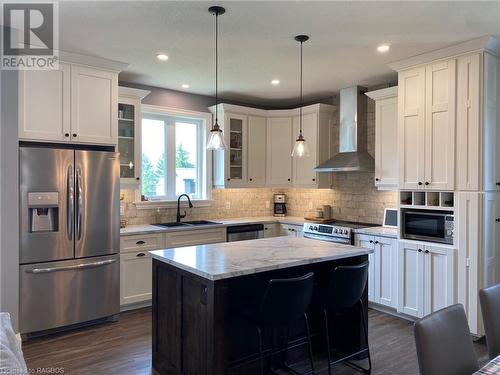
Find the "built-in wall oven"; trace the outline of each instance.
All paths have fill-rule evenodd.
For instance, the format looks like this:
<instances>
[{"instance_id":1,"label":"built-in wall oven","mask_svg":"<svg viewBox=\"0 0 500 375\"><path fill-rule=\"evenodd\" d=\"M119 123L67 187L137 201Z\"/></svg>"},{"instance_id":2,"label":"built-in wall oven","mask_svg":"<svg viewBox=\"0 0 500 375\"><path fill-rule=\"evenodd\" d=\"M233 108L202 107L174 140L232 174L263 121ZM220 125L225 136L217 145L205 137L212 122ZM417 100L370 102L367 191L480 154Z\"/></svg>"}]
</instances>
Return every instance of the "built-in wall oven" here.
<instances>
[{"instance_id":1,"label":"built-in wall oven","mask_svg":"<svg viewBox=\"0 0 500 375\"><path fill-rule=\"evenodd\" d=\"M454 216L452 211L448 211L408 209L402 209L401 211L402 233L401 234L402 238L407 239L448 244L453 244L454 238Z\"/></svg>"}]
</instances>

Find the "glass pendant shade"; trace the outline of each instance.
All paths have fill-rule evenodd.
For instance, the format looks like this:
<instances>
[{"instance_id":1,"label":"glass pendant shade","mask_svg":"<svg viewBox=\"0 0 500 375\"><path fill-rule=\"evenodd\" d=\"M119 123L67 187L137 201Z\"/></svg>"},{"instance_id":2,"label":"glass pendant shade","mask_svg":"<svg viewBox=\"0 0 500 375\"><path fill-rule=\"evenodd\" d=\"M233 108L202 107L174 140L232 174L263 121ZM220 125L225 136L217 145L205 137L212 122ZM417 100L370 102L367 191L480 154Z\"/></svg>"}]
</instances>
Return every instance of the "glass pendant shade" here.
<instances>
[{"instance_id":1,"label":"glass pendant shade","mask_svg":"<svg viewBox=\"0 0 500 375\"><path fill-rule=\"evenodd\" d=\"M215 124L213 128L210 132L210 136L209 140L207 144L207 150L226 150L227 148L226 142L225 142L223 134L218 124Z\"/></svg>"},{"instance_id":2,"label":"glass pendant shade","mask_svg":"<svg viewBox=\"0 0 500 375\"><path fill-rule=\"evenodd\" d=\"M299 136L296 140L291 156L294 157L310 157L309 148L302 135L299 135Z\"/></svg>"}]
</instances>

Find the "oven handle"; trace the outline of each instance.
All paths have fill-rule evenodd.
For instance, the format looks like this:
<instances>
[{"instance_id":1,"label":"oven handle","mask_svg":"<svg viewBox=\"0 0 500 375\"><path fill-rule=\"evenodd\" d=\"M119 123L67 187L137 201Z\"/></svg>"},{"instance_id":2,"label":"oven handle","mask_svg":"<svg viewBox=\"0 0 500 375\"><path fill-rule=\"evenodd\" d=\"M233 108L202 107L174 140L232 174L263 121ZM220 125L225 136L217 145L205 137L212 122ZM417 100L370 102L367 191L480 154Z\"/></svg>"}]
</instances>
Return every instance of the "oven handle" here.
<instances>
[{"instance_id":1,"label":"oven handle","mask_svg":"<svg viewBox=\"0 0 500 375\"><path fill-rule=\"evenodd\" d=\"M352 244L350 239L334 237L318 235L315 234L305 233L302 235L306 238L320 240L338 243L351 245Z\"/></svg>"}]
</instances>

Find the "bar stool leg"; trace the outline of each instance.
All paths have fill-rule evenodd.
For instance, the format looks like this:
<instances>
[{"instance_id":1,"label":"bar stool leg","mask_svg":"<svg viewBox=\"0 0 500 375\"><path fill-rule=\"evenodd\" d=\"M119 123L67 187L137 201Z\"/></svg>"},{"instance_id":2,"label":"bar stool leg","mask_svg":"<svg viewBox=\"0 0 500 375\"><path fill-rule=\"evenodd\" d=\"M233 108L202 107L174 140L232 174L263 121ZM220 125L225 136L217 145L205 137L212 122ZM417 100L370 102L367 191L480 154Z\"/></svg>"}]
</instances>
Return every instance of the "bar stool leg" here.
<instances>
[{"instance_id":1,"label":"bar stool leg","mask_svg":"<svg viewBox=\"0 0 500 375\"><path fill-rule=\"evenodd\" d=\"M364 317L364 305L362 300L360 298L360 305L361 317L363 328L366 345L366 347L368 355L368 360L369 366L367 370L364 370L365 373L370 374L371 372L371 368L372 368L370 352L368 340L368 334L366 324Z\"/></svg>"},{"instance_id":2,"label":"bar stool leg","mask_svg":"<svg viewBox=\"0 0 500 375\"><path fill-rule=\"evenodd\" d=\"M260 373L262 375L264 375L263 353L262 346L262 332L260 327L258 326L256 326L257 334L258 332L259 348L259 355Z\"/></svg>"},{"instance_id":3,"label":"bar stool leg","mask_svg":"<svg viewBox=\"0 0 500 375\"><path fill-rule=\"evenodd\" d=\"M326 309L324 309L323 312L324 312L325 322L326 341L327 347L327 358L328 370L328 374L331 375L331 366L330 341L329 330L328 317L328 313Z\"/></svg>"},{"instance_id":4,"label":"bar stool leg","mask_svg":"<svg viewBox=\"0 0 500 375\"><path fill-rule=\"evenodd\" d=\"M304 313L304 317L305 321L307 336L309 350L310 366L311 364L312 374L314 375L315 373L314 363L312 347L311 336L310 331L310 327L308 317L306 313Z\"/></svg>"}]
</instances>

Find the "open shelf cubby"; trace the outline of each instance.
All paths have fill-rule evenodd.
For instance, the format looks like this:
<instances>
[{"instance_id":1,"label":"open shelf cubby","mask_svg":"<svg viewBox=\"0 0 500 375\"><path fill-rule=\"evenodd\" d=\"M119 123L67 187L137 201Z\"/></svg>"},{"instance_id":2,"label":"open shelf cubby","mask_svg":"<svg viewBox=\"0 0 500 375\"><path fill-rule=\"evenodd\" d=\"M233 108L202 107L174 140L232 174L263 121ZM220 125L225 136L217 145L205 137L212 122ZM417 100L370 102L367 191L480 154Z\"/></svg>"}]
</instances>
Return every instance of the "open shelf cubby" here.
<instances>
[{"instance_id":1,"label":"open shelf cubby","mask_svg":"<svg viewBox=\"0 0 500 375\"><path fill-rule=\"evenodd\" d=\"M400 207L415 207L433 209L441 209L448 208L446 209L454 208L454 192L426 191L411 191L401 190L399 196Z\"/></svg>"}]
</instances>

